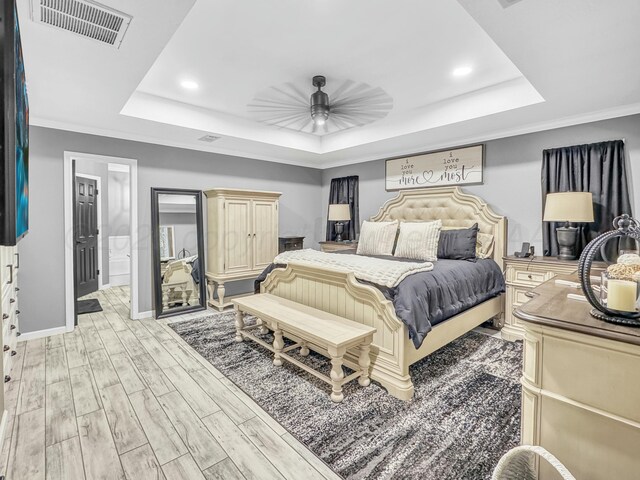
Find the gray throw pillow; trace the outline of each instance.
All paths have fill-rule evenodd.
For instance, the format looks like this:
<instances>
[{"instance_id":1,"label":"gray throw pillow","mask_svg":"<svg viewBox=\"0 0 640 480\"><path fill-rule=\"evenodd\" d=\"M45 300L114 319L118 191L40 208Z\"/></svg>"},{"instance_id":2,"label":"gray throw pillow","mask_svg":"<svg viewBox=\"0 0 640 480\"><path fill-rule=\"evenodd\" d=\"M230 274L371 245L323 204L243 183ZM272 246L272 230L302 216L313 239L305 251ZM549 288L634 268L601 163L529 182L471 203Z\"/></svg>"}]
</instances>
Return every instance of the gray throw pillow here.
<instances>
[{"instance_id":1,"label":"gray throw pillow","mask_svg":"<svg viewBox=\"0 0 640 480\"><path fill-rule=\"evenodd\" d=\"M441 230L438 246L438 258L444 259L465 260L476 262L476 246L478 230L478 225L476 222L471 228L463 229Z\"/></svg>"}]
</instances>

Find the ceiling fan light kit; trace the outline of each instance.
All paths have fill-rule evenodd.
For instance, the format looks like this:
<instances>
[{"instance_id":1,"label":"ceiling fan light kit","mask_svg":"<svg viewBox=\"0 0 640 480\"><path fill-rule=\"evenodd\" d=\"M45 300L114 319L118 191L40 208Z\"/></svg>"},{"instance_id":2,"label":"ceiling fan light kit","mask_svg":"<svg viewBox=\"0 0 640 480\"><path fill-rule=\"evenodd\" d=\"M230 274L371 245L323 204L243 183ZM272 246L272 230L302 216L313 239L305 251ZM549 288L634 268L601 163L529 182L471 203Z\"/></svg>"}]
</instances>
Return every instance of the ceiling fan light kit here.
<instances>
[{"instance_id":1,"label":"ceiling fan light kit","mask_svg":"<svg viewBox=\"0 0 640 480\"><path fill-rule=\"evenodd\" d=\"M310 98L310 110L311 116L316 126L323 126L329 118L330 110L329 95L320 89L326 85L326 80L324 76L314 76L312 80L313 87L317 87L317 91L312 94Z\"/></svg>"},{"instance_id":2,"label":"ceiling fan light kit","mask_svg":"<svg viewBox=\"0 0 640 480\"><path fill-rule=\"evenodd\" d=\"M384 118L393 107L393 100L381 87L373 87L365 83L348 80L334 81L328 93L322 90L328 83L323 75L312 76L312 85L317 88L310 96L308 91L291 82L267 88L258 93L248 105L249 112L254 120L278 128L284 128L317 135L325 135L357 127L361 127Z\"/></svg>"}]
</instances>

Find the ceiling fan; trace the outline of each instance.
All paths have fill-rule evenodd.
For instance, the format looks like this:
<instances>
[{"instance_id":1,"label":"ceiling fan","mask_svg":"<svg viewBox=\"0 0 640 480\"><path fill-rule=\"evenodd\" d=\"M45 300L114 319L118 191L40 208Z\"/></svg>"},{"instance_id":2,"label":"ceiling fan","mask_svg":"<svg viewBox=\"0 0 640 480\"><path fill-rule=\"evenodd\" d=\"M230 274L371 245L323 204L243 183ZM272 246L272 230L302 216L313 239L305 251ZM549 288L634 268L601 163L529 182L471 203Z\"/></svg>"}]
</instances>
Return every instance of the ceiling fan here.
<instances>
[{"instance_id":1,"label":"ceiling fan","mask_svg":"<svg viewBox=\"0 0 640 480\"><path fill-rule=\"evenodd\" d=\"M248 106L249 113L257 121L278 127L322 135L358 126L362 126L384 118L393 107L393 100L383 89L348 80L343 81L337 88L329 93L323 91L327 84L325 76L318 75L313 77L312 85L318 89L310 95L291 82L281 86L271 87L259 93Z\"/></svg>"}]
</instances>

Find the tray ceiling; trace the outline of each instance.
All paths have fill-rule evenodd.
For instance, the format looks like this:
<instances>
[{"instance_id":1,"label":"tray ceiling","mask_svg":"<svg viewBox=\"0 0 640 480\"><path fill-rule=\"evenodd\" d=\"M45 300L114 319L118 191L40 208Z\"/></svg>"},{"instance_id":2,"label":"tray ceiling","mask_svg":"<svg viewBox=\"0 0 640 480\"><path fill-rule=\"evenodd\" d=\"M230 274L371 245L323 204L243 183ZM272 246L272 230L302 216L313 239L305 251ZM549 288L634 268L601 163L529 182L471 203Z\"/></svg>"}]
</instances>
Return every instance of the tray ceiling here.
<instances>
[{"instance_id":1,"label":"tray ceiling","mask_svg":"<svg viewBox=\"0 0 640 480\"><path fill-rule=\"evenodd\" d=\"M24 1L19 6L33 124L321 168L431 149L640 111L640 69L625 54L640 43L640 35L635 25L640 18L640 7L635 0L619 0L615 10L596 0L556 2L551 0L519 1L504 9L498 0L445 0L388 2L380 0L315 0L235 1L177 0L172 2L104 0L105 5L127 13L133 18L119 51L31 21ZM394 101L388 115L364 125L313 134L258 122L247 105L270 86L289 85L303 96L314 92L310 79L315 75L327 76L327 90L348 80L381 88ZM198 140L206 135L221 137L212 143ZM465 75L454 75L455 70L471 70ZM614 65L615 76L602 65ZM616 36L600 33L616 30Z\"/></svg>"}]
</instances>

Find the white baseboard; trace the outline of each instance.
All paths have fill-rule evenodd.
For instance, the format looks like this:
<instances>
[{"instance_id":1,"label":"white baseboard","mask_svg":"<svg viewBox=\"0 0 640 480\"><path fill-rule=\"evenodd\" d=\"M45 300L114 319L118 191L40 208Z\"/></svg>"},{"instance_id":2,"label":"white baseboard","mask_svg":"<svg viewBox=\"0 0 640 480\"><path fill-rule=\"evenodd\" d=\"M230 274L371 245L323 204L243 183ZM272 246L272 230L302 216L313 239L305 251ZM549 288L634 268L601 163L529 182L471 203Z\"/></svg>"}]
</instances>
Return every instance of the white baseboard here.
<instances>
[{"instance_id":1,"label":"white baseboard","mask_svg":"<svg viewBox=\"0 0 640 480\"><path fill-rule=\"evenodd\" d=\"M67 333L67 329L65 325L61 327L57 327L49 329L41 330L30 332L25 332L21 333L20 337L18 337L18 341L26 341L46 337L59 334Z\"/></svg>"},{"instance_id":2,"label":"white baseboard","mask_svg":"<svg viewBox=\"0 0 640 480\"><path fill-rule=\"evenodd\" d=\"M130 274L128 273L126 274L114 275L110 275L110 286L114 287L119 286L130 285Z\"/></svg>"},{"instance_id":3,"label":"white baseboard","mask_svg":"<svg viewBox=\"0 0 640 480\"><path fill-rule=\"evenodd\" d=\"M111 285L109 284L105 284L101 286L100 289L101 290L107 289L111 288Z\"/></svg>"},{"instance_id":4,"label":"white baseboard","mask_svg":"<svg viewBox=\"0 0 640 480\"><path fill-rule=\"evenodd\" d=\"M153 318L154 316L154 312L152 311L146 311L144 312L138 312L137 316L135 316L135 318L136 320L149 318Z\"/></svg>"}]
</instances>

